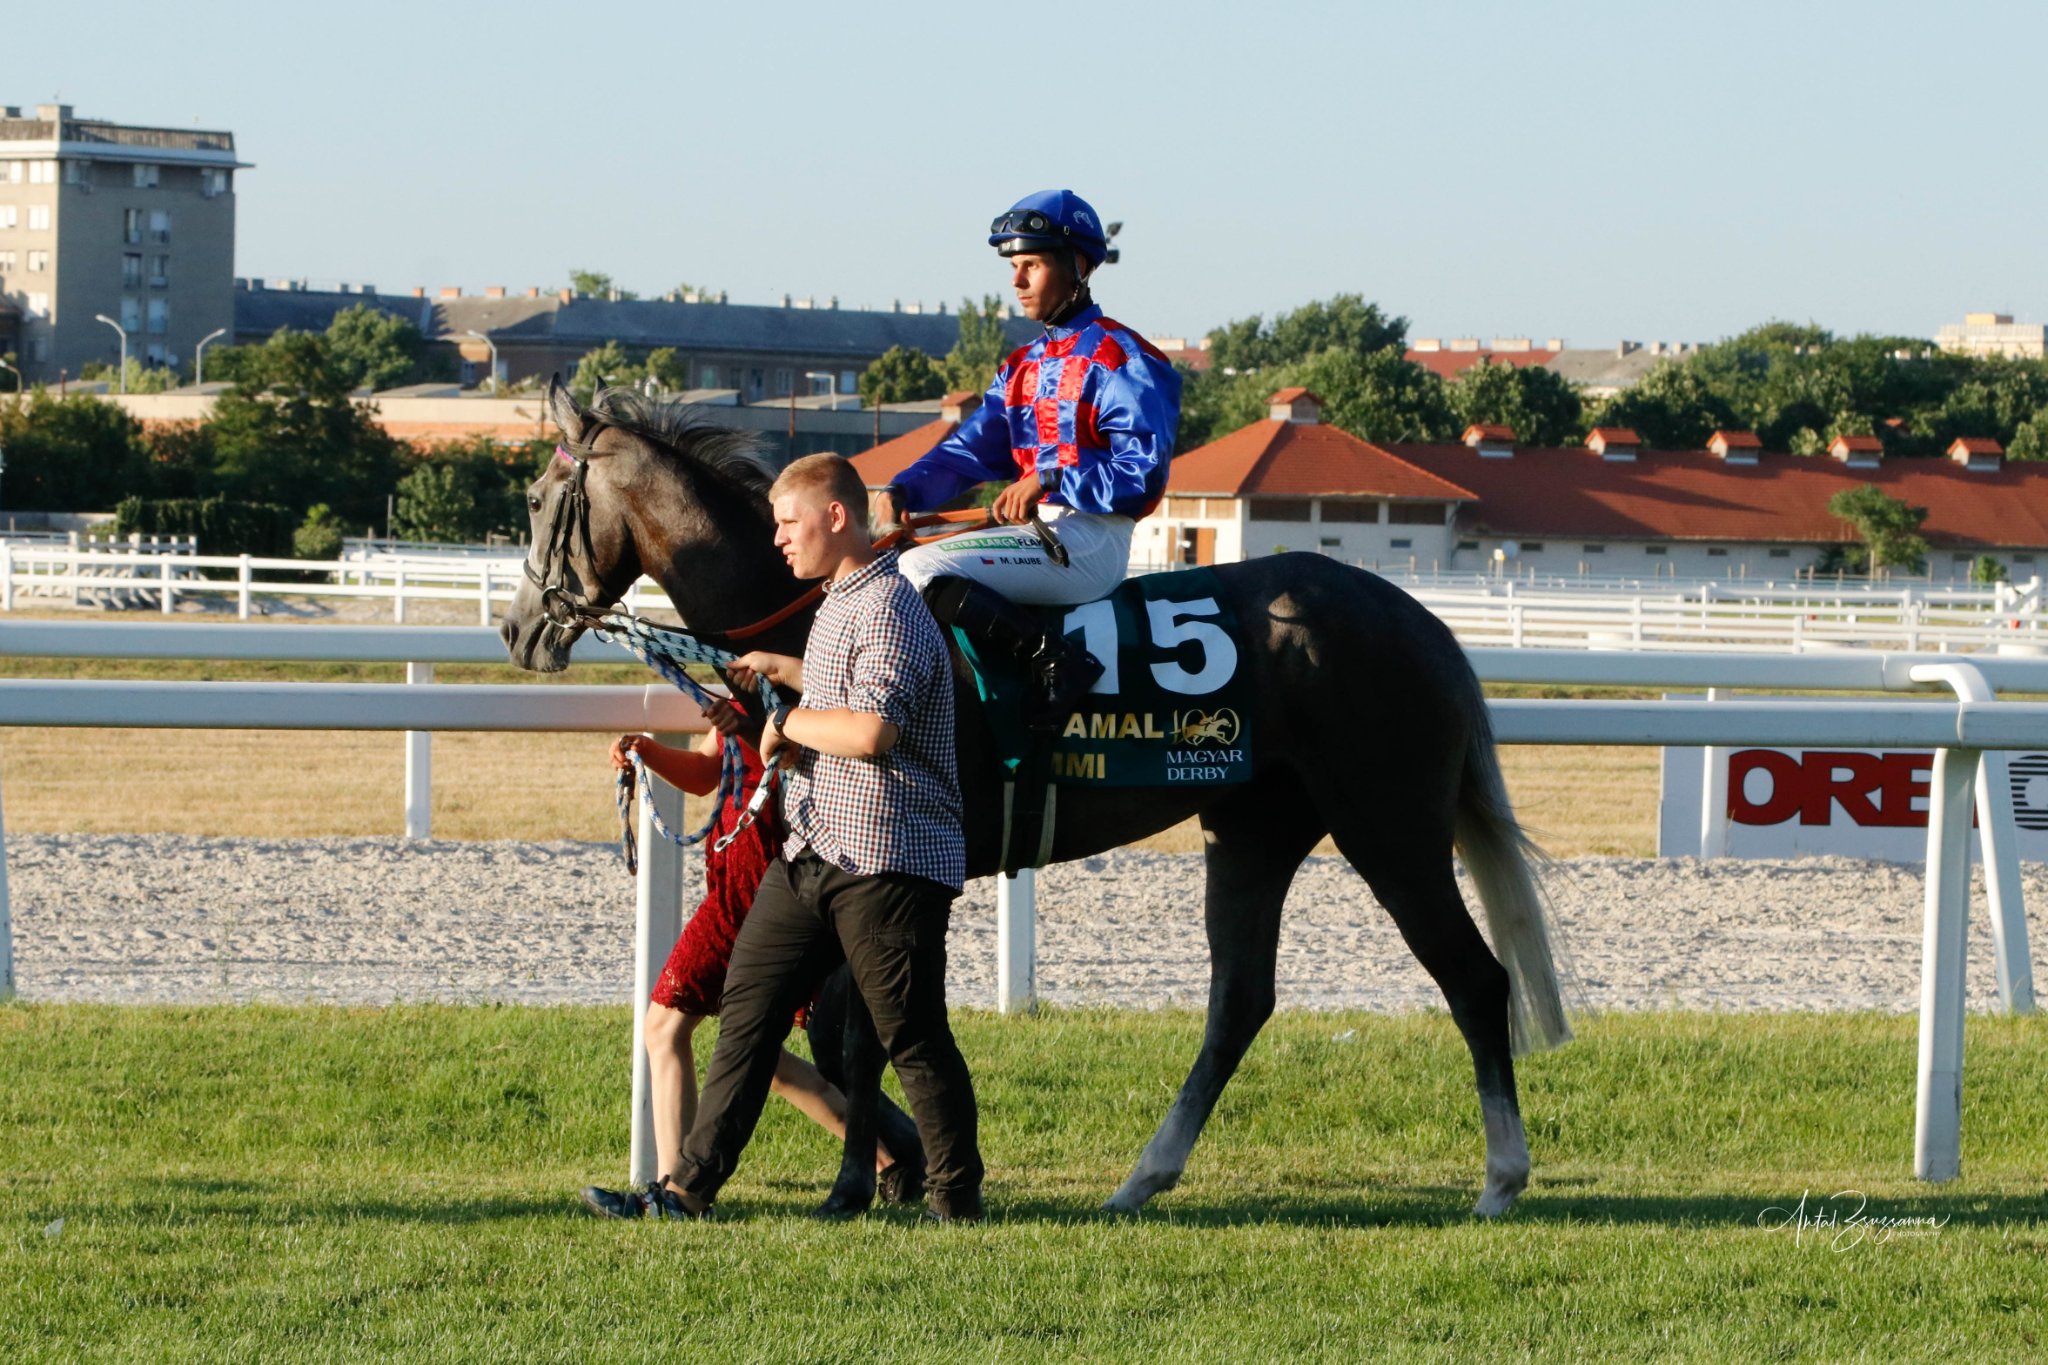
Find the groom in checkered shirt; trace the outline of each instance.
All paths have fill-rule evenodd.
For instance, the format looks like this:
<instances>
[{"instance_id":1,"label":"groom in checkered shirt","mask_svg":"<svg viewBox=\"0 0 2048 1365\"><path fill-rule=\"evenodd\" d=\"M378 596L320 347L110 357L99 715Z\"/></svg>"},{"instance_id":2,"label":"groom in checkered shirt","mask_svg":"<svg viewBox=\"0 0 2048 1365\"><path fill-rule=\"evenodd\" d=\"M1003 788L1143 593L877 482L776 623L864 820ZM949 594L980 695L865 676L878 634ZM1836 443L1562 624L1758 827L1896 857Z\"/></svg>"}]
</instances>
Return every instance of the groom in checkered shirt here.
<instances>
[{"instance_id":1,"label":"groom in checkered shirt","mask_svg":"<svg viewBox=\"0 0 2048 1365\"><path fill-rule=\"evenodd\" d=\"M895 551L876 554L867 537L866 488L850 464L836 455L814 455L791 463L771 488L777 542L798 578L828 580L802 659L757 652L744 656L728 671L743 693L762 675L804 704L773 711L761 736L763 761L788 763L782 805L789 832L782 859L771 866L734 945L725 985L718 1042L708 1068L698 1120L684 1144L680 1170L664 1176L686 1214L702 1213L731 1174L761 1112L790 1019L843 956L913 1109L926 1155L930 1213L943 1221L980 1219L983 1166L977 1146L977 1113L969 1072L950 1031L944 998L945 942L951 904L963 886L965 863L955 756L951 665L941 632L915 589L897 573Z\"/></svg>"}]
</instances>

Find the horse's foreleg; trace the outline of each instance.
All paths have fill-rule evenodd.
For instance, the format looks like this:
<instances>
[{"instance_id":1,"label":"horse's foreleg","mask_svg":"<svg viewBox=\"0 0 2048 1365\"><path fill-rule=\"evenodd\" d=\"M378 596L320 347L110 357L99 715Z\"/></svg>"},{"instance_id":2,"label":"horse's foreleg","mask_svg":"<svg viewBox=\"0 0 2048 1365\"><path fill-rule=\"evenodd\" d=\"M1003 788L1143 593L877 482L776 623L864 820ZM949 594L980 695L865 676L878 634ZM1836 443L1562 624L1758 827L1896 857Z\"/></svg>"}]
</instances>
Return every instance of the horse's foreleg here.
<instances>
[{"instance_id":1,"label":"horse's foreleg","mask_svg":"<svg viewBox=\"0 0 2048 1365\"><path fill-rule=\"evenodd\" d=\"M1276 799L1274 792L1249 789L1203 820L1208 836L1205 920L1211 955L1211 986L1204 1041L1190 1074L1131 1175L1104 1207L1113 1212L1134 1213L1151 1197L1175 1185L1218 1098L1273 1008L1279 922L1286 891L1301 861L1322 833L1300 800Z\"/></svg>"}]
</instances>

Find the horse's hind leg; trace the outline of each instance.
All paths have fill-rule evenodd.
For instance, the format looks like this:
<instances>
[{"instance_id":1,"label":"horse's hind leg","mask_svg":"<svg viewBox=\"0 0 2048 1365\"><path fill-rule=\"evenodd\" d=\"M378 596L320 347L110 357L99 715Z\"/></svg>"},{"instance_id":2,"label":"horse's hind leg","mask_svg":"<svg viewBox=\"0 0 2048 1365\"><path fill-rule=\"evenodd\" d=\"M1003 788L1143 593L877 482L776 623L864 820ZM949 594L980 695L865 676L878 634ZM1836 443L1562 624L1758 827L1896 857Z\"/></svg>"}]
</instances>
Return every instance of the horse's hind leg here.
<instances>
[{"instance_id":1,"label":"horse's hind leg","mask_svg":"<svg viewBox=\"0 0 2048 1365\"><path fill-rule=\"evenodd\" d=\"M813 1214L822 1218L850 1218L865 1212L872 1204L876 1190L876 1152L880 1105L884 1102L880 1082L886 1057L862 993L853 987L848 970L843 966L828 977L806 1023L814 1059L822 1075L842 1089L846 1105L842 1165L829 1195Z\"/></svg>"},{"instance_id":2,"label":"horse's hind leg","mask_svg":"<svg viewBox=\"0 0 2048 1365\"><path fill-rule=\"evenodd\" d=\"M1530 1160L1516 1092L1509 1023L1510 985L1508 974L1483 940L1461 896L1453 872L1451 830L1411 807L1405 811L1386 810L1365 818L1331 804L1334 839L1392 917L1409 948L1438 985L1472 1056L1486 1139L1486 1183L1473 1211L1488 1218L1503 1213L1528 1184Z\"/></svg>"},{"instance_id":3,"label":"horse's hind leg","mask_svg":"<svg viewBox=\"0 0 2048 1365\"><path fill-rule=\"evenodd\" d=\"M1246 786L1202 817L1207 839L1205 921L1211 956L1211 986L1204 1039L1196 1061L1177 1098L1128 1179L1104 1207L1113 1212L1133 1213L1155 1194L1174 1187L1219 1096L1274 1007L1277 943L1281 913L1287 890L1300 863L1324 831L1299 788L1262 782Z\"/></svg>"}]
</instances>

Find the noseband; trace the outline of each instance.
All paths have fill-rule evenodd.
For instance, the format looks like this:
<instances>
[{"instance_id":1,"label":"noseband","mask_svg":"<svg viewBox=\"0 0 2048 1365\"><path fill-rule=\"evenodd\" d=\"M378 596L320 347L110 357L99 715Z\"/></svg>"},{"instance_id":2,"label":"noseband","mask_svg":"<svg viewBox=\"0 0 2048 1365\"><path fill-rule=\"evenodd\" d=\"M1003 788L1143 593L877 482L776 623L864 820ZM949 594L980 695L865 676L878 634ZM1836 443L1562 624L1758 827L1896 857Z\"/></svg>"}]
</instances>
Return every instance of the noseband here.
<instances>
[{"instance_id":1,"label":"noseband","mask_svg":"<svg viewBox=\"0 0 2048 1365\"><path fill-rule=\"evenodd\" d=\"M587 492L588 460L572 454L560 444L554 453L573 467L566 486L557 498L545 540L537 540L533 549L542 556L537 570L531 555L521 563L525 577L540 590L542 611L551 628L566 634L595 619L601 611L586 598L570 591L566 583L572 553L579 543L594 577L595 561L590 531L590 505Z\"/></svg>"}]
</instances>

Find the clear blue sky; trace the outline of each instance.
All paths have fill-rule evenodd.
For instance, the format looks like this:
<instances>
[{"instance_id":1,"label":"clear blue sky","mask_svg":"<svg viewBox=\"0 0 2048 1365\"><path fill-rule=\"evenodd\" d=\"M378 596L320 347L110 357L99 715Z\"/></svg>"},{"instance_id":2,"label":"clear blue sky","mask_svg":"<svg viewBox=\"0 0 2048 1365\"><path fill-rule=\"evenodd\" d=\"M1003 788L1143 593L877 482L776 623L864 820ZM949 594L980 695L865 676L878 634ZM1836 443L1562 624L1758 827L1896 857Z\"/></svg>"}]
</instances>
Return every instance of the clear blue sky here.
<instances>
[{"instance_id":1,"label":"clear blue sky","mask_svg":"<svg viewBox=\"0 0 2048 1365\"><path fill-rule=\"evenodd\" d=\"M1563 335L1573 344L1714 338L1773 317L1919 335L1985 307L2048 322L2048 182L2039 156L2048 7L2039 4L1813 3L1365 4L785 5L355 3L351 4L17 5L0 52L0 102L29 105L58 95L89 117L231 129L252 169L240 177L237 273L373 282L381 288L561 284L572 266L600 269L644 293L687 282L726 288L737 303L837 294L847 307L998 291L1005 278L982 240L991 216L1027 190L1065 184L1125 224L1125 256L1098 292L1120 319L1153 334L1198 334L1228 319L1354 290L1411 319L1414 335Z\"/></svg>"}]
</instances>

